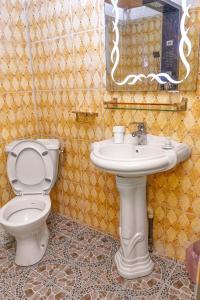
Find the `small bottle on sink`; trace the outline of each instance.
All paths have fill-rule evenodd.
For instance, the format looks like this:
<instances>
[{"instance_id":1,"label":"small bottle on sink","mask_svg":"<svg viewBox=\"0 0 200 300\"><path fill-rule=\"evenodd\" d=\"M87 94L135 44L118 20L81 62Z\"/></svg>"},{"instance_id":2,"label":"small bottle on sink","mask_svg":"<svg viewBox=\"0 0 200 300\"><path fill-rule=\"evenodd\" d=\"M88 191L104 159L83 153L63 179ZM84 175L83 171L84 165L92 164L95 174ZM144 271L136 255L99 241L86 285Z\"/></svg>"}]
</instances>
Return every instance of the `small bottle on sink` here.
<instances>
[{"instance_id":1,"label":"small bottle on sink","mask_svg":"<svg viewBox=\"0 0 200 300\"><path fill-rule=\"evenodd\" d=\"M113 127L114 143L115 143L119 144L124 143L125 127L126 126L115 126Z\"/></svg>"}]
</instances>

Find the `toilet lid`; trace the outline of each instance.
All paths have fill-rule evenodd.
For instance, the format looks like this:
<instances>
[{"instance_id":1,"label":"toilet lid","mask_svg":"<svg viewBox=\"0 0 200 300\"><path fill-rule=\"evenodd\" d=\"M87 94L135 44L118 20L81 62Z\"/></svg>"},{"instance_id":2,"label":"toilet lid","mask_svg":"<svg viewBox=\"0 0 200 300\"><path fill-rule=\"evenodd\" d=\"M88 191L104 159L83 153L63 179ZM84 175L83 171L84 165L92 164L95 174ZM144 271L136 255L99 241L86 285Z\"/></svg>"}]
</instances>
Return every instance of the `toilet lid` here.
<instances>
[{"instance_id":1,"label":"toilet lid","mask_svg":"<svg viewBox=\"0 0 200 300\"><path fill-rule=\"evenodd\" d=\"M37 141L33 140L23 140L16 144L8 154L7 167L7 171L9 179L14 191L17 195L22 194L34 194L49 193L53 184L54 171L53 166L53 162L48 150L43 144Z\"/></svg>"}]
</instances>

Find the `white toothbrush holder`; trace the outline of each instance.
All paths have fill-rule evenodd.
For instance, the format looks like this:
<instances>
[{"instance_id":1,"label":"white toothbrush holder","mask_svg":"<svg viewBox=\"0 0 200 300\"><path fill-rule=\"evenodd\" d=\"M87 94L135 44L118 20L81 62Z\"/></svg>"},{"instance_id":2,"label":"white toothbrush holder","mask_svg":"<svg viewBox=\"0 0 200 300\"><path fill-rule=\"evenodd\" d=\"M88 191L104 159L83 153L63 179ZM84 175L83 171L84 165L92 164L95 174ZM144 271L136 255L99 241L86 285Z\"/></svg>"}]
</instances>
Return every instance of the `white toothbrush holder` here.
<instances>
[{"instance_id":1,"label":"white toothbrush holder","mask_svg":"<svg viewBox=\"0 0 200 300\"><path fill-rule=\"evenodd\" d=\"M115 126L113 127L114 143L119 144L120 144L124 143L125 127L126 126Z\"/></svg>"}]
</instances>

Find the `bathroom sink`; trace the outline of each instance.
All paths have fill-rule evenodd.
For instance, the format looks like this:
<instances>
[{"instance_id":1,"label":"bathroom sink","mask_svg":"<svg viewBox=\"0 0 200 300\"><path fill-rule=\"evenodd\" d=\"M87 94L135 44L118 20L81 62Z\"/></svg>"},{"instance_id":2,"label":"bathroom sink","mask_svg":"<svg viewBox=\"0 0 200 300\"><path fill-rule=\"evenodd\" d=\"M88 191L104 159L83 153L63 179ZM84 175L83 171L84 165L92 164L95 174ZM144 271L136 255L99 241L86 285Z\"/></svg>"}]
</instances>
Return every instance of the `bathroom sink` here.
<instances>
[{"instance_id":1,"label":"bathroom sink","mask_svg":"<svg viewBox=\"0 0 200 300\"><path fill-rule=\"evenodd\" d=\"M170 141L170 145L168 138L150 135L147 135L147 145L136 145L136 139L130 135L126 135L125 140L123 144L115 144L112 139L94 143L92 144L91 160L95 166L107 172L120 176L131 177L147 175L153 174L159 172L168 170L174 167L178 163L188 158L190 154L190 150L188 146L174 141Z\"/></svg>"},{"instance_id":2,"label":"bathroom sink","mask_svg":"<svg viewBox=\"0 0 200 300\"><path fill-rule=\"evenodd\" d=\"M145 159L151 159L163 154L163 152L161 149L147 145L140 145L136 146L131 144L115 144L111 143L113 144L102 145L99 150L99 155L113 161L123 161L128 162L131 160L136 160L144 158Z\"/></svg>"},{"instance_id":3,"label":"bathroom sink","mask_svg":"<svg viewBox=\"0 0 200 300\"><path fill-rule=\"evenodd\" d=\"M125 278L130 279L145 276L152 272L154 266L148 251L148 226L146 200L146 193L147 175L165 171L175 167L179 163L189 158L191 151L188 145L176 142L165 137L154 136L147 134L147 145L137 145L138 138L131 135L125 135L124 143L120 144L116 144L113 139L93 143L90 156L91 160L96 167L108 172L116 175L116 183L120 196L120 221L119 232L121 245L115 256L115 261L119 274Z\"/></svg>"}]
</instances>

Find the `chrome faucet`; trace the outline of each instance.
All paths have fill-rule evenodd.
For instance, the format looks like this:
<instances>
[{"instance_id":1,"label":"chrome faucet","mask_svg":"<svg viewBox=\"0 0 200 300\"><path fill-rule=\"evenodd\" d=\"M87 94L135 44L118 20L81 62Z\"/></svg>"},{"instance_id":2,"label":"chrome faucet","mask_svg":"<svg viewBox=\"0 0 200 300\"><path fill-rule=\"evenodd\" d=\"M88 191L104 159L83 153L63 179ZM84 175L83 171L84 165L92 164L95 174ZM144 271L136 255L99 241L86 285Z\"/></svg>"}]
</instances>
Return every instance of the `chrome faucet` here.
<instances>
[{"instance_id":1,"label":"chrome faucet","mask_svg":"<svg viewBox=\"0 0 200 300\"><path fill-rule=\"evenodd\" d=\"M133 132L132 131L132 136L135 137L137 137L138 141L138 145L146 145L147 143L147 136L146 127L144 122L132 122L134 123L130 123L129 125L133 124L137 125L137 130Z\"/></svg>"}]
</instances>

